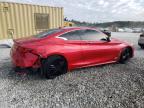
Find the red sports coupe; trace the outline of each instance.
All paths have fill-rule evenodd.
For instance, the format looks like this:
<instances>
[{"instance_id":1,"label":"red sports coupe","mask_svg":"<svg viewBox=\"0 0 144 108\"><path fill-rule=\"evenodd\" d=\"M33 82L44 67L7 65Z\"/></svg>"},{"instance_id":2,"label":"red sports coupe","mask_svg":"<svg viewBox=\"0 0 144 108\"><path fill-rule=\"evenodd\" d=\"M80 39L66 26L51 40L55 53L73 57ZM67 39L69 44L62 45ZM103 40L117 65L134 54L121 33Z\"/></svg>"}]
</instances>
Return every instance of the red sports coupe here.
<instances>
[{"instance_id":1,"label":"red sports coupe","mask_svg":"<svg viewBox=\"0 0 144 108\"><path fill-rule=\"evenodd\" d=\"M22 39L18 39L14 40L14 44L11 50L11 54L12 62L16 68L17 69L40 69L43 75L47 77L48 78L53 78L57 76L65 73L69 70L73 70L72 69L85 67L99 65L116 62L123 63L133 57L134 52L133 47L125 42L120 41L116 39L111 39L110 36L94 28L84 27L68 27L70 28L65 28L53 29L43 32L31 37Z\"/></svg>"}]
</instances>

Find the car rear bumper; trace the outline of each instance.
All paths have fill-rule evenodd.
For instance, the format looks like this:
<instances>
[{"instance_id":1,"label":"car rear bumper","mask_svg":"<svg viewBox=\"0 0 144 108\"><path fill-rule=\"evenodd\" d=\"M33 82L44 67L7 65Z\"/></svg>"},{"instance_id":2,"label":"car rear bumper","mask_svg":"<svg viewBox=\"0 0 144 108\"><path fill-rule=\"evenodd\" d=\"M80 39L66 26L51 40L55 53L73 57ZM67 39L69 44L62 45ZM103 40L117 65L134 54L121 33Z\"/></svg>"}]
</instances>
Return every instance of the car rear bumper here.
<instances>
[{"instance_id":1,"label":"car rear bumper","mask_svg":"<svg viewBox=\"0 0 144 108\"><path fill-rule=\"evenodd\" d=\"M30 74L34 73L41 72L40 68L26 68L16 67L11 68L15 71L13 72L16 72L18 74Z\"/></svg>"},{"instance_id":2,"label":"car rear bumper","mask_svg":"<svg viewBox=\"0 0 144 108\"><path fill-rule=\"evenodd\" d=\"M29 53L24 53L24 54L17 51L15 51L11 50L11 59L14 66L14 67L27 68L37 66L38 67L37 63L39 59L39 57L38 56L28 52Z\"/></svg>"}]
</instances>

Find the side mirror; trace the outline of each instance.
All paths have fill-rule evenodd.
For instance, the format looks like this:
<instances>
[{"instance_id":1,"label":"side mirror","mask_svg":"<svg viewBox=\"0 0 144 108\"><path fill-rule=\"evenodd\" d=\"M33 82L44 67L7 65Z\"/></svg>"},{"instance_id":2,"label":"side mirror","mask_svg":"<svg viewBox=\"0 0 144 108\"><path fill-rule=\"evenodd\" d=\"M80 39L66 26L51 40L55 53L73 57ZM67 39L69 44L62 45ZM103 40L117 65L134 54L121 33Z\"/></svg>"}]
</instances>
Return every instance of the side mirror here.
<instances>
[{"instance_id":1,"label":"side mirror","mask_svg":"<svg viewBox=\"0 0 144 108\"><path fill-rule=\"evenodd\" d=\"M109 37L111 37L111 32L109 31L103 30L102 32L108 36Z\"/></svg>"},{"instance_id":2,"label":"side mirror","mask_svg":"<svg viewBox=\"0 0 144 108\"><path fill-rule=\"evenodd\" d=\"M102 38L101 41L103 41L110 42L110 38L108 37L104 38Z\"/></svg>"},{"instance_id":3,"label":"side mirror","mask_svg":"<svg viewBox=\"0 0 144 108\"><path fill-rule=\"evenodd\" d=\"M101 31L108 36L106 38L105 40L108 42L110 42L111 32L106 30Z\"/></svg>"},{"instance_id":4,"label":"side mirror","mask_svg":"<svg viewBox=\"0 0 144 108\"><path fill-rule=\"evenodd\" d=\"M106 38L108 42L112 41L110 40L110 36L107 36Z\"/></svg>"},{"instance_id":5,"label":"side mirror","mask_svg":"<svg viewBox=\"0 0 144 108\"><path fill-rule=\"evenodd\" d=\"M106 38L102 38L101 41L107 41L107 39Z\"/></svg>"}]
</instances>

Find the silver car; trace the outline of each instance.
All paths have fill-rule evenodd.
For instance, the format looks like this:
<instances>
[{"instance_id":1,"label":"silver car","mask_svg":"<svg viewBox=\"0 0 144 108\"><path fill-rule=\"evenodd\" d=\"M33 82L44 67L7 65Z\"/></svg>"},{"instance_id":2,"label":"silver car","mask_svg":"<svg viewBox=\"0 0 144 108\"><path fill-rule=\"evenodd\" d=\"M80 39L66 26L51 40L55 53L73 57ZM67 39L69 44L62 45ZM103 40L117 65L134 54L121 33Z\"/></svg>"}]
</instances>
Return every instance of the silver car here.
<instances>
[{"instance_id":1,"label":"silver car","mask_svg":"<svg viewBox=\"0 0 144 108\"><path fill-rule=\"evenodd\" d=\"M144 33L140 34L140 37L138 41L138 45L143 49L144 49Z\"/></svg>"}]
</instances>

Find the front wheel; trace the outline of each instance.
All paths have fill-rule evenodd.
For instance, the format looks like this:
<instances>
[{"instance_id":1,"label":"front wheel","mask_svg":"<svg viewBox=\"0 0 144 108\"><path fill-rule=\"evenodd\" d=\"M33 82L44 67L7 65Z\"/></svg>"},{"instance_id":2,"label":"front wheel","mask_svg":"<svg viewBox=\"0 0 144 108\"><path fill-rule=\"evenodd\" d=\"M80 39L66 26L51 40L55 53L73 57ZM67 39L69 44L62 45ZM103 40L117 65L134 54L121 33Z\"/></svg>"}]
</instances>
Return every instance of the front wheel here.
<instances>
[{"instance_id":1,"label":"front wheel","mask_svg":"<svg viewBox=\"0 0 144 108\"><path fill-rule=\"evenodd\" d=\"M131 57L132 53L130 49L129 48L125 48L122 52L120 56L119 63L124 63L128 61Z\"/></svg>"},{"instance_id":2,"label":"front wheel","mask_svg":"<svg viewBox=\"0 0 144 108\"><path fill-rule=\"evenodd\" d=\"M63 57L59 56L55 55L57 56L51 56L46 59L42 61L42 68L43 74L46 78L51 79L55 78L55 77L65 73L67 72L67 63L65 59Z\"/></svg>"}]
</instances>

